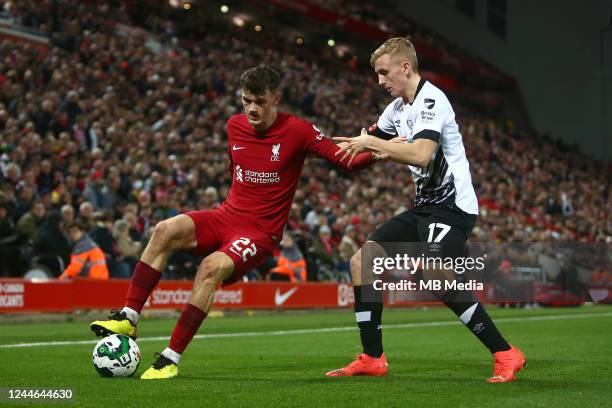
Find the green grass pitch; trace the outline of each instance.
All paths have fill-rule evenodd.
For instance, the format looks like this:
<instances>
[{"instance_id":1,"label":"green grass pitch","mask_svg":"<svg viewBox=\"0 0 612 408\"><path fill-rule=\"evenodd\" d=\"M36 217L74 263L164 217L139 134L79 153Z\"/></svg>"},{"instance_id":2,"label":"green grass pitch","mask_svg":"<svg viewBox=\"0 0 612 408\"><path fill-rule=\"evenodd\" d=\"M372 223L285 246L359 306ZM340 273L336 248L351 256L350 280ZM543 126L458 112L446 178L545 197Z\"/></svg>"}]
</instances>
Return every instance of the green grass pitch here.
<instances>
[{"instance_id":1,"label":"green grass pitch","mask_svg":"<svg viewBox=\"0 0 612 408\"><path fill-rule=\"evenodd\" d=\"M612 306L530 310L500 309L490 306L490 311L502 333L525 352L529 366L520 373L518 382L507 384L486 384L484 379L492 373L492 359L487 351L467 329L459 324L451 312L443 308L388 310L383 314L385 351L389 362L389 376L385 378L325 378L324 373L348 363L361 349L352 311L285 312L267 315L237 316L207 319L200 330L200 336L192 342L182 359L179 377L169 381L147 382L134 378L101 378L91 364L91 354L95 341L85 322L53 323L0 323L0 387L73 388L76 400L61 406L122 407L140 406L207 407L261 406L432 407L568 407L610 406L612 398ZM139 323L139 345L143 355L138 375L151 365L153 352L163 350L174 325L174 319L145 319ZM42 342L68 342L17 348L9 345ZM22 404L18 406L41 406L41 403Z\"/></svg>"}]
</instances>

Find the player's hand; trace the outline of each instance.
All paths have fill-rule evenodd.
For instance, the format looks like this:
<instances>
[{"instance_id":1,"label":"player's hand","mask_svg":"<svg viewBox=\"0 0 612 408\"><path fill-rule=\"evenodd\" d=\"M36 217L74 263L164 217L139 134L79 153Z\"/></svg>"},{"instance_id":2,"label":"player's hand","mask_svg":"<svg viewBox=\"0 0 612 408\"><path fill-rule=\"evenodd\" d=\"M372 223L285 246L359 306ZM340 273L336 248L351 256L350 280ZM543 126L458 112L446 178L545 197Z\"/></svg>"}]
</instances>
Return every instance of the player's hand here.
<instances>
[{"instance_id":1,"label":"player's hand","mask_svg":"<svg viewBox=\"0 0 612 408\"><path fill-rule=\"evenodd\" d=\"M334 137L333 140L343 142L348 142L348 145L344 145L337 153L336 151L336 156L343 154L340 161L344 161L347 157L349 158L348 165L350 165L358 154L364 151L368 150L369 141L372 136L368 135L366 130L362 128L360 136L352 138L342 137Z\"/></svg>"},{"instance_id":2,"label":"player's hand","mask_svg":"<svg viewBox=\"0 0 612 408\"><path fill-rule=\"evenodd\" d=\"M349 160L349 164L351 163L353 158L360 152L358 147L354 146L351 142L355 138L339 137L334 137L333 140L338 141L342 141L337 145L341 148L334 154L337 156L342 154L342 157L340 159L341 162L345 160L347 157L351 156L351 159Z\"/></svg>"},{"instance_id":3,"label":"player's hand","mask_svg":"<svg viewBox=\"0 0 612 408\"><path fill-rule=\"evenodd\" d=\"M377 153L373 152L373 156L376 161L379 161L388 159L390 156L387 154Z\"/></svg>"},{"instance_id":4,"label":"player's hand","mask_svg":"<svg viewBox=\"0 0 612 408\"><path fill-rule=\"evenodd\" d=\"M339 142L341 143L337 143L337 146L341 148L341 149L346 147L350 144L347 142Z\"/></svg>"},{"instance_id":5,"label":"player's hand","mask_svg":"<svg viewBox=\"0 0 612 408\"><path fill-rule=\"evenodd\" d=\"M341 142L336 145L341 149L335 154L336 156L342 152L345 152L350 149L350 143L348 142ZM346 153L340 161L344 160L344 158L350 153Z\"/></svg>"}]
</instances>

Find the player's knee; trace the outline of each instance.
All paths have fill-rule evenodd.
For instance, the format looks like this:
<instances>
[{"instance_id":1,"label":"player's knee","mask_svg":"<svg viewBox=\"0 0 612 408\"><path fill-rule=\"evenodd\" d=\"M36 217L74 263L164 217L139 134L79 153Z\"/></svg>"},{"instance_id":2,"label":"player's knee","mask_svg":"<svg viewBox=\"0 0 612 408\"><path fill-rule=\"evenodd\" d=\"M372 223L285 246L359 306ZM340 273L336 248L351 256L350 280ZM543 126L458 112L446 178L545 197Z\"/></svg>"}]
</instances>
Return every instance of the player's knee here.
<instances>
[{"instance_id":1,"label":"player's knee","mask_svg":"<svg viewBox=\"0 0 612 408\"><path fill-rule=\"evenodd\" d=\"M219 262L215 260L204 259L201 264L198 270L196 277L196 283L211 285L216 285L220 280L219 278L221 266Z\"/></svg>"},{"instance_id":2,"label":"player's knee","mask_svg":"<svg viewBox=\"0 0 612 408\"><path fill-rule=\"evenodd\" d=\"M151 239L151 245L158 247L167 247L170 242L171 242L172 238L171 226L169 220L159 222L155 227Z\"/></svg>"},{"instance_id":3,"label":"player's knee","mask_svg":"<svg viewBox=\"0 0 612 408\"><path fill-rule=\"evenodd\" d=\"M233 262L230 266L231 261L222 256L215 256L214 254L202 260L196 276L196 283L212 286L214 287L227 278L230 271L233 267Z\"/></svg>"},{"instance_id":4,"label":"player's knee","mask_svg":"<svg viewBox=\"0 0 612 408\"><path fill-rule=\"evenodd\" d=\"M167 250L170 251L187 247L194 245L191 241L195 238L189 238L190 236L188 226L182 218L183 216L176 217L159 222L155 227L151 239L151 245L161 251Z\"/></svg>"}]
</instances>

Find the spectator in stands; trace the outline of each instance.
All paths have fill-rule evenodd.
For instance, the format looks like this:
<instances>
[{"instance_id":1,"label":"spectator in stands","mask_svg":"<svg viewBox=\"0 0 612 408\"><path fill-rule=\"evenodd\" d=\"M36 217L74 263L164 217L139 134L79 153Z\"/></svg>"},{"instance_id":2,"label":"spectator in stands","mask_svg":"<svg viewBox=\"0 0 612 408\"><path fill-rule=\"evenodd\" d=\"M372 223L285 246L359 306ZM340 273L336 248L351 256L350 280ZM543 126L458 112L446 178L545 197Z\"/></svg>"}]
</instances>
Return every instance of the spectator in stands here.
<instances>
[{"instance_id":1,"label":"spectator in stands","mask_svg":"<svg viewBox=\"0 0 612 408\"><path fill-rule=\"evenodd\" d=\"M324 263L333 263L333 249L331 239L331 228L327 225L322 225L319 229L317 238L314 240L313 247L313 254Z\"/></svg>"},{"instance_id":2,"label":"spectator in stands","mask_svg":"<svg viewBox=\"0 0 612 408\"><path fill-rule=\"evenodd\" d=\"M123 220L118 220L114 222L113 235L117 242L119 247L119 252L124 262L127 263L129 271L133 270L139 258L142 251L142 244L139 242L135 242L130 235L129 227L127 222Z\"/></svg>"},{"instance_id":3,"label":"spectator in stands","mask_svg":"<svg viewBox=\"0 0 612 408\"><path fill-rule=\"evenodd\" d=\"M200 204L198 204L198 208L209 209L214 209L220 204L218 198L218 194L217 189L213 186L208 186L204 191L201 197Z\"/></svg>"},{"instance_id":4,"label":"spectator in stands","mask_svg":"<svg viewBox=\"0 0 612 408\"><path fill-rule=\"evenodd\" d=\"M52 101L48 99L44 99L40 105L40 108L38 109L34 119L35 121L35 129L37 134L42 135L46 135L53 117L53 105Z\"/></svg>"},{"instance_id":5,"label":"spectator in stands","mask_svg":"<svg viewBox=\"0 0 612 408\"><path fill-rule=\"evenodd\" d=\"M81 191L77 185L77 178L72 174L67 174L64 181L64 186L66 191L70 196L70 201L65 200L67 203L71 203L73 206L78 204L82 200L81 195Z\"/></svg>"},{"instance_id":6,"label":"spectator in stands","mask_svg":"<svg viewBox=\"0 0 612 408\"><path fill-rule=\"evenodd\" d=\"M46 211L44 203L41 201L35 201L30 210L23 215L17 222L16 231L19 241L23 243L31 243L37 235L37 232L44 220Z\"/></svg>"},{"instance_id":7,"label":"spectator in stands","mask_svg":"<svg viewBox=\"0 0 612 408\"><path fill-rule=\"evenodd\" d=\"M347 274L347 278L351 279L350 278L350 260L353 255L359 250L359 246L357 242L357 234L354 226L349 224L346 227L338 248L340 259L338 263L338 267L342 272Z\"/></svg>"},{"instance_id":8,"label":"spectator in stands","mask_svg":"<svg viewBox=\"0 0 612 408\"><path fill-rule=\"evenodd\" d=\"M7 203L4 201L0 201L0 245L4 245L9 243L13 243L17 241L16 231L15 226L12 220L9 216L7 210Z\"/></svg>"},{"instance_id":9,"label":"spectator in stands","mask_svg":"<svg viewBox=\"0 0 612 408\"><path fill-rule=\"evenodd\" d=\"M79 276L94 279L109 279L109 274L104 253L92 239L87 234L83 225L78 222L74 222L69 228L70 239L74 244L69 265L62 274L59 279L67 279Z\"/></svg>"},{"instance_id":10,"label":"spectator in stands","mask_svg":"<svg viewBox=\"0 0 612 408\"><path fill-rule=\"evenodd\" d=\"M69 126L72 126L74 124L76 117L82 114L82 110L79 104L79 96L77 90L70 90L67 94L65 99L60 107L60 111L66 113L69 119Z\"/></svg>"},{"instance_id":11,"label":"spectator in stands","mask_svg":"<svg viewBox=\"0 0 612 408\"><path fill-rule=\"evenodd\" d=\"M301 282L305 282L307 278L306 262L303 256L290 233L284 232L280 245L281 250L279 255L276 259L277 264L269 272L267 279L273 279L275 275L280 275L286 277L291 283Z\"/></svg>"},{"instance_id":12,"label":"spectator in stands","mask_svg":"<svg viewBox=\"0 0 612 408\"><path fill-rule=\"evenodd\" d=\"M54 177L52 165L51 161L48 159L46 159L41 162L41 167L37 177L37 184L38 190L41 194L45 194L51 192L54 186Z\"/></svg>"},{"instance_id":13,"label":"spectator in stands","mask_svg":"<svg viewBox=\"0 0 612 408\"><path fill-rule=\"evenodd\" d=\"M13 184L17 184L21 177L21 170L18 164L14 162L11 162L2 166L3 174L4 179L9 182L12 182Z\"/></svg>"},{"instance_id":14,"label":"spectator in stands","mask_svg":"<svg viewBox=\"0 0 612 408\"><path fill-rule=\"evenodd\" d=\"M119 175L115 172L109 172L108 181L102 188L102 207L109 210L114 210L122 201L120 190L121 186L121 179Z\"/></svg>"},{"instance_id":15,"label":"spectator in stands","mask_svg":"<svg viewBox=\"0 0 612 408\"><path fill-rule=\"evenodd\" d=\"M0 277L14 277L19 276L22 272L22 266L21 251L18 242L15 226L12 219L8 215L6 202L0 200Z\"/></svg>"},{"instance_id":16,"label":"spectator in stands","mask_svg":"<svg viewBox=\"0 0 612 408\"><path fill-rule=\"evenodd\" d=\"M301 234L308 229L306 225L301 217L300 212L300 207L299 203L293 202L291 208L287 225L288 230L294 232L292 233L297 233Z\"/></svg>"},{"instance_id":17,"label":"spectator in stands","mask_svg":"<svg viewBox=\"0 0 612 408\"><path fill-rule=\"evenodd\" d=\"M14 219L19 220L25 213L29 211L33 204L34 200L34 193L32 188L24 184L20 183L17 187L17 195L16 206L15 210Z\"/></svg>"},{"instance_id":18,"label":"spectator in stands","mask_svg":"<svg viewBox=\"0 0 612 408\"><path fill-rule=\"evenodd\" d=\"M334 257L334 252L331 239L331 228L327 225L321 225L317 235L314 239L311 247L309 251L316 263L317 271L317 280L331 279L335 279L336 265Z\"/></svg>"},{"instance_id":19,"label":"spectator in stands","mask_svg":"<svg viewBox=\"0 0 612 408\"><path fill-rule=\"evenodd\" d=\"M56 212L52 212L47 217L38 231L33 244L34 255L39 257L38 262L48 266L55 276L58 276L64 271L57 269L58 262L58 258L61 258L61 265L67 265L70 259L71 246L60 227L61 221L61 216Z\"/></svg>"},{"instance_id":20,"label":"spectator in stands","mask_svg":"<svg viewBox=\"0 0 612 408\"><path fill-rule=\"evenodd\" d=\"M318 214L316 209L311 209L306 215L305 219L305 223L308 227L311 232L317 231L316 230L319 225L319 214Z\"/></svg>"},{"instance_id":21,"label":"spectator in stands","mask_svg":"<svg viewBox=\"0 0 612 408\"><path fill-rule=\"evenodd\" d=\"M14 185L7 183L0 183L0 203L2 203L7 213L7 217L11 218L13 222L16 218L16 201L14 191Z\"/></svg>"},{"instance_id":22,"label":"spectator in stands","mask_svg":"<svg viewBox=\"0 0 612 408\"><path fill-rule=\"evenodd\" d=\"M70 204L66 204L61 207L60 211L61 221L61 227L63 232L65 236L68 236L68 227L74 222L75 218L74 208Z\"/></svg>"},{"instance_id":23,"label":"spectator in stands","mask_svg":"<svg viewBox=\"0 0 612 408\"><path fill-rule=\"evenodd\" d=\"M106 257L106 262L111 277L124 278L132 275L123 261L119 249L119 245L112 232L113 226L113 215L111 210L105 210L100 212L95 213L94 217L95 221L95 227L89 233L90 238L95 242L104 253Z\"/></svg>"},{"instance_id":24,"label":"spectator in stands","mask_svg":"<svg viewBox=\"0 0 612 408\"><path fill-rule=\"evenodd\" d=\"M94 211L96 211L104 208L105 200L104 191L103 193L104 181L103 176L101 171L96 171L91 174L90 181L87 186L83 192L84 198L91 203Z\"/></svg>"},{"instance_id":25,"label":"spectator in stands","mask_svg":"<svg viewBox=\"0 0 612 408\"><path fill-rule=\"evenodd\" d=\"M88 231L95 227L95 221L93 215L94 213L92 204L88 201L84 201L79 207L79 215L78 220L83 226Z\"/></svg>"},{"instance_id":26,"label":"spectator in stands","mask_svg":"<svg viewBox=\"0 0 612 408\"><path fill-rule=\"evenodd\" d=\"M122 219L127 223L129 230L129 235L133 241L140 242L142 238L142 230L138 222L138 218L136 213L130 212L126 212Z\"/></svg>"}]
</instances>

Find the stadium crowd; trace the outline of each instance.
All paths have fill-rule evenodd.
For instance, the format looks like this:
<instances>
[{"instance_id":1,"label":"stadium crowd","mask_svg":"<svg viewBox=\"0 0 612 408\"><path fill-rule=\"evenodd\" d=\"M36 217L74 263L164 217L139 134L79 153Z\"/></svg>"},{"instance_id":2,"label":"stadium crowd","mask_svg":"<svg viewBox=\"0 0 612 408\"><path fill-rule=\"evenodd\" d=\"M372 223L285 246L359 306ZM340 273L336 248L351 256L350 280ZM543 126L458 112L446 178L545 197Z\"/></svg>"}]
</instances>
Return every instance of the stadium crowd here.
<instances>
[{"instance_id":1,"label":"stadium crowd","mask_svg":"<svg viewBox=\"0 0 612 408\"><path fill-rule=\"evenodd\" d=\"M116 22L133 24L122 2L99 4L71 0L46 2L46 8L35 1L0 1L0 7L16 21L47 34L52 43L46 51L29 43L2 41L0 49L0 276L22 274L32 256L59 255L67 264L70 252L68 229L77 220L105 253L111 276L126 277L158 221L192 209L214 208L224 199L233 179L228 171L224 127L227 117L241 112L237 79L246 68L263 63L277 66L283 73L283 110L308 117L329 136L359 134L359 129L374 123L390 99L379 91L370 67L356 67L313 51L300 50L271 33L262 41L223 22L209 21L204 28L184 30L173 22L151 15L139 23L154 33L153 37L135 30L117 30ZM482 211L472 240L505 242L552 241L610 242L612 235L610 218L609 169L572 148L544 137L516 131L511 122L499 123L467 110L458 117ZM383 163L357 175L347 175L316 158L310 158L304 169L287 227L298 246L311 269L326 271L318 278L332 278L335 270L347 272L347 259L380 223L411 205L415 193L409 172L392 163ZM166 277L193 273L196 260L186 254L176 254ZM308 279L318 279L309 272Z\"/></svg>"}]
</instances>

